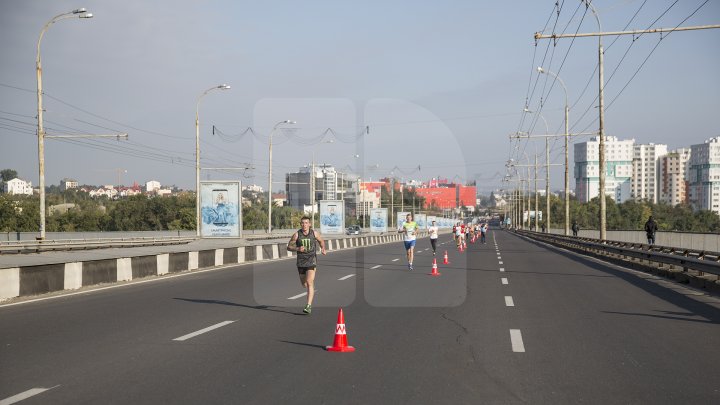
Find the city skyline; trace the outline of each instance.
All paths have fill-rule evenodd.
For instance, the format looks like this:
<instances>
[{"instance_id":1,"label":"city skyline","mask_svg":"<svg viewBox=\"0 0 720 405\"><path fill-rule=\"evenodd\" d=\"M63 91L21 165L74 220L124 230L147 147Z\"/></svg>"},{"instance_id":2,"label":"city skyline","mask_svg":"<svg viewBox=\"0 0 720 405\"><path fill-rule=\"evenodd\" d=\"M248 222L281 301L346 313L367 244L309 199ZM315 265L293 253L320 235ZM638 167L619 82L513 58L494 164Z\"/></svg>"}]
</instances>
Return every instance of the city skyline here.
<instances>
[{"instance_id":1,"label":"city skyline","mask_svg":"<svg viewBox=\"0 0 720 405\"><path fill-rule=\"evenodd\" d=\"M535 64L557 73L569 87L571 131L596 130L596 79L585 86L596 63L596 41L587 39L534 42L533 34L547 25L546 32L595 32L598 25L575 4L566 4L555 22L554 2L525 2L521 4L404 2L389 4L371 2L355 7L324 3L273 2L266 4L210 2L201 6L193 2L63 2L5 1L0 6L0 48L6 56L0 63L0 167L17 170L22 177L38 185L34 59L39 31L52 16L82 6L94 14L94 19L61 21L49 29L42 43L47 134L129 133L129 141L82 140L46 142L46 184L58 184L63 177L86 178L88 184L115 184L118 169L127 170L120 182L145 181L143 173L184 189L194 189L194 116L198 95L211 86L228 83L233 89L208 95L199 107L202 167L250 167L231 171L203 171L202 180L240 179L244 183L267 184L268 135L275 122L291 118L299 124L274 134L274 183L282 190L282 174L313 160L356 172L366 178L444 177L464 182L476 180L480 191L502 188L510 134L519 131L544 133L543 123L521 124L523 107L542 111L552 133L562 133L562 89L540 80L535 94L527 87L535 81ZM714 119L720 82L715 72L720 55L706 50L719 48L720 29L667 34L655 51L659 34L605 39L606 67L606 134L643 143L667 143L669 151L699 143L718 135ZM703 2L672 2L594 1L605 30L642 29L719 23L720 5L711 1L683 23ZM551 190L562 188L562 168L551 169ZM551 142L553 164L562 161L561 141ZM527 154L544 152L540 141L522 144ZM413 7L412 19L405 13L408 5Z\"/></svg>"}]
</instances>

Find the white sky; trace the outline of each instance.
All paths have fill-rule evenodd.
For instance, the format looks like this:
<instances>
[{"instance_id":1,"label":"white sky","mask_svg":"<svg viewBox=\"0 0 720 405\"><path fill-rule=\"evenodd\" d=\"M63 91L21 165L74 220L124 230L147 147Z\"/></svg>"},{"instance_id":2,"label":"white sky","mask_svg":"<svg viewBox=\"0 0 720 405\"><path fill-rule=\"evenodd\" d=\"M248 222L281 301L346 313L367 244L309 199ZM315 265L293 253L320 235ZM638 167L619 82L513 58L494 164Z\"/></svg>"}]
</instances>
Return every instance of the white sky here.
<instances>
[{"instance_id":1,"label":"white sky","mask_svg":"<svg viewBox=\"0 0 720 405\"><path fill-rule=\"evenodd\" d=\"M274 190L283 189L284 173L315 160L376 179L393 173L397 178L426 180L439 176L463 181L477 179L480 191L499 188L511 148L507 135L518 131L545 132L544 124L531 125L532 117L521 120L526 98L531 111L541 108L553 134L562 132L564 94L558 83L554 86L531 72L539 63L560 75L568 86L573 132L596 130L597 77L590 78L597 61L597 38L535 42L532 35L547 25L546 32L596 32L596 20L576 1L565 1L556 23L553 1L273 1L82 1L0 0L0 168L13 168L37 186L36 87L34 64L38 32L52 16L83 6L96 16L90 20L62 20L49 29L42 42L45 124L48 134L85 134L129 133L130 141L86 140L71 142L46 141L46 183L55 185L66 176L87 184L116 184L118 168L122 170L122 184L152 180L194 189L195 108L198 97L208 88L227 82L232 90L210 92L200 105L202 167L251 167L255 169L230 172L203 171L203 179L232 179L267 187L268 135L274 123L287 119L298 121L293 130L274 133L273 162ZM624 91L620 92L659 41L659 34L605 39L606 134L643 143L667 143L670 149L696 144L719 134L716 117L720 106L720 30L677 32L665 37ZM628 29L677 26L705 0L680 0L663 15L674 1L595 0L604 31L622 31L639 8ZM720 2L710 0L682 26L720 23ZM552 189L562 188L562 167L551 169ZM544 149L540 141L519 146L529 154ZM553 145L553 163L563 161L559 141ZM254 133L241 134L250 126Z\"/></svg>"}]
</instances>

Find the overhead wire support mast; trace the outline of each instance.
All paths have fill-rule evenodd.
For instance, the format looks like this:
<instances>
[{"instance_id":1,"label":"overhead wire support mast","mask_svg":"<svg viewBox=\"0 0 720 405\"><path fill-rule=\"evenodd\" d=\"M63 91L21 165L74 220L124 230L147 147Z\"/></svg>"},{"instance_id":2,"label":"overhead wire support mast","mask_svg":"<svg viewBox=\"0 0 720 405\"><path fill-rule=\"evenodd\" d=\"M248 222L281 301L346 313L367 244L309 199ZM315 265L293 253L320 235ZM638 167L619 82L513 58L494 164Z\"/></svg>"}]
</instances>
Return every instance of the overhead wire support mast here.
<instances>
[{"instance_id":1,"label":"overhead wire support mast","mask_svg":"<svg viewBox=\"0 0 720 405\"><path fill-rule=\"evenodd\" d=\"M554 34L544 35L537 31L534 35L535 40L546 39L551 39L556 40L562 38L598 37L598 72L599 90L598 99L599 121L599 146L598 150L599 156L599 189L598 195L600 202L599 220L600 224L599 235L601 240L606 240L606 229L605 172L604 117L604 97L603 93L604 87L603 67L604 53L602 42L602 36L635 35L639 35L649 33L669 33L677 31L684 31L720 28L720 25L708 25L670 28L657 28L640 30L622 31L603 31L598 14L590 0L581 0L590 8L597 21L599 32L587 33L563 34Z\"/></svg>"}]
</instances>

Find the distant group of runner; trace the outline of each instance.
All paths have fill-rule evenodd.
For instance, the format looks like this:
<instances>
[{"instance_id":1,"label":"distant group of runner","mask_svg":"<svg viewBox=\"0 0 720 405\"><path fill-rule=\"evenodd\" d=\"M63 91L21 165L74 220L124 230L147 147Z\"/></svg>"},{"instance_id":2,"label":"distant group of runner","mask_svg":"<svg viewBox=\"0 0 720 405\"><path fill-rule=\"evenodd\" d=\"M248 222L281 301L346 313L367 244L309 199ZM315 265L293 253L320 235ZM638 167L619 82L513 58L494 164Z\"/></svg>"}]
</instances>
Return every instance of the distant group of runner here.
<instances>
[{"instance_id":1,"label":"distant group of runner","mask_svg":"<svg viewBox=\"0 0 720 405\"><path fill-rule=\"evenodd\" d=\"M317 230L311 229L310 218L305 215L301 220L301 228L293 234L287 245L287 250L296 252L297 262L297 269L299 274L301 285L307 289L307 303L302 312L309 315L312 311L312 304L314 297L314 283L317 266L317 246L319 246L321 254L326 255L325 241ZM413 218L413 214L407 213L405 222L398 227L398 233L403 234L403 240L409 271L413 270L414 249L416 244L417 234L420 228ZM452 229L455 242L458 248L466 246L466 241L473 239L479 234L481 244L486 243L487 223L469 224L458 222ZM438 235L439 229L435 221L427 228L434 257L436 254Z\"/></svg>"},{"instance_id":2,"label":"distant group of runner","mask_svg":"<svg viewBox=\"0 0 720 405\"><path fill-rule=\"evenodd\" d=\"M459 222L452 228L453 237L457 247L460 248L461 246L465 247L468 240L472 240L479 235L481 244L486 244L486 235L489 227L487 223L467 224Z\"/></svg>"}]
</instances>

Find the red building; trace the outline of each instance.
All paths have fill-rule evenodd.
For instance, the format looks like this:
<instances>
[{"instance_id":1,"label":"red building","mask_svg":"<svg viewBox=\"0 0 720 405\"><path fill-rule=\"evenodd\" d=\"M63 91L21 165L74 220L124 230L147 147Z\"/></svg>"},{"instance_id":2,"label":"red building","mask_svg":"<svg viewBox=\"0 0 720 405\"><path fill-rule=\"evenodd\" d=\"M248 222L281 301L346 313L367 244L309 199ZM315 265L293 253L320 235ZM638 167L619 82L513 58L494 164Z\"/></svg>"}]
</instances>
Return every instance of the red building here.
<instances>
[{"instance_id":1,"label":"red building","mask_svg":"<svg viewBox=\"0 0 720 405\"><path fill-rule=\"evenodd\" d=\"M461 206L475 206L476 202L476 186L464 186L460 184L447 183L447 180L432 180L429 187L420 187L415 189L417 195L425 198L424 208L426 209L433 205L439 208L457 208Z\"/></svg>"}]
</instances>

